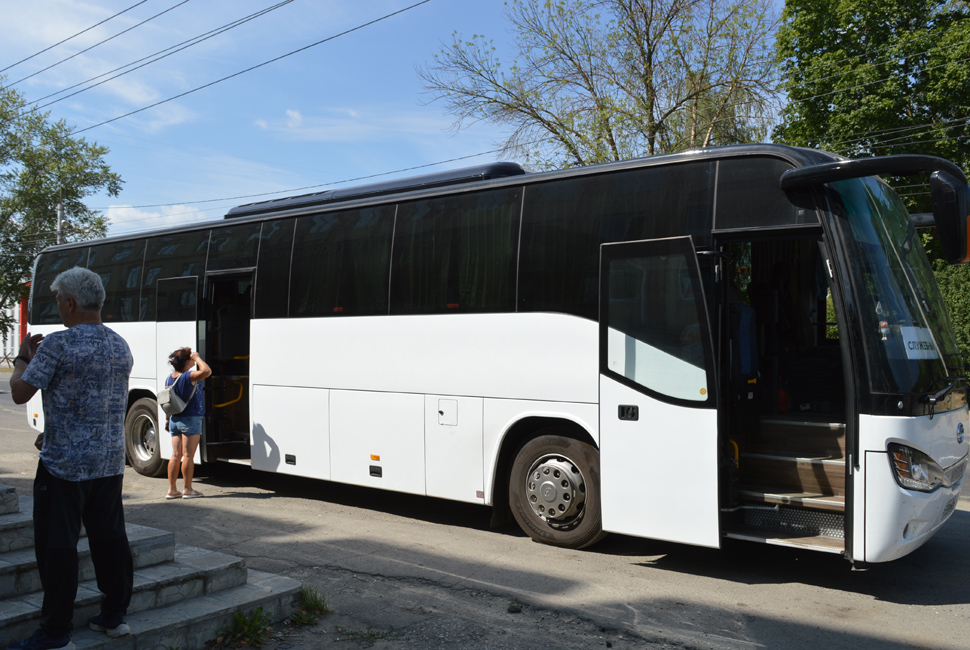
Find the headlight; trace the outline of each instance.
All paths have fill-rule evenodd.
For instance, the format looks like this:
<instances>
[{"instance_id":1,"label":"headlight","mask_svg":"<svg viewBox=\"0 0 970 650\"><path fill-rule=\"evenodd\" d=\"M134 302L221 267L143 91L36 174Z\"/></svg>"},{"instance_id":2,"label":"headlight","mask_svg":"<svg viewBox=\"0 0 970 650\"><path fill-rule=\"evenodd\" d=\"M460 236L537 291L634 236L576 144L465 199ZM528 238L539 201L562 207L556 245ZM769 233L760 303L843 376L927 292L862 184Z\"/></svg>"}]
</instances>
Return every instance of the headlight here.
<instances>
[{"instance_id":1,"label":"headlight","mask_svg":"<svg viewBox=\"0 0 970 650\"><path fill-rule=\"evenodd\" d=\"M896 481L902 488L926 492L931 492L942 486L944 473L941 466L924 453L915 449L891 442L888 446L890 464Z\"/></svg>"}]
</instances>

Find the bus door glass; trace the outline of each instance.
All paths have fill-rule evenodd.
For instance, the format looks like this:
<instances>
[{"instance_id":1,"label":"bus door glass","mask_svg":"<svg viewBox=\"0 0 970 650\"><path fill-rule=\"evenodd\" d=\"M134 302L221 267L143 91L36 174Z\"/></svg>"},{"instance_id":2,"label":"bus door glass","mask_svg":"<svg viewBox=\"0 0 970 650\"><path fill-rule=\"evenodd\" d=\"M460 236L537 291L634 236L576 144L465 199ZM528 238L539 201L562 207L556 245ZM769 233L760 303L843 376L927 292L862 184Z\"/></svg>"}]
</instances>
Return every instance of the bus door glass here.
<instances>
[{"instance_id":1,"label":"bus door glass","mask_svg":"<svg viewBox=\"0 0 970 650\"><path fill-rule=\"evenodd\" d=\"M600 423L603 530L712 547L719 547L718 508L718 428L713 348L699 267L691 237L603 245L601 253L600 330Z\"/></svg>"},{"instance_id":2,"label":"bus door glass","mask_svg":"<svg viewBox=\"0 0 970 650\"><path fill-rule=\"evenodd\" d=\"M169 362L169 355L177 349L184 347L198 349L197 310L199 281L197 276L158 279L156 287L156 362L157 386L160 390L173 370ZM170 457L171 446L164 437L168 435L163 432L160 450L163 457ZM164 423L166 415L158 408L158 423Z\"/></svg>"}]
</instances>

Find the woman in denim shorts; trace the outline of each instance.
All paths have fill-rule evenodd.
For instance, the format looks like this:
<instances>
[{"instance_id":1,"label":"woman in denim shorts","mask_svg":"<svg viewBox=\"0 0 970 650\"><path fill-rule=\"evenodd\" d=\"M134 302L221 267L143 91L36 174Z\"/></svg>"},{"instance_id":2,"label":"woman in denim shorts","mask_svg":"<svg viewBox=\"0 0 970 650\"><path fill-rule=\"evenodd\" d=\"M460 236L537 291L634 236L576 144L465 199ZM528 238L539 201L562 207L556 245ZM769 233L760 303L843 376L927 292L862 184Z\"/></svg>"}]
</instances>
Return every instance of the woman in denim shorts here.
<instances>
[{"instance_id":1,"label":"woman in denim shorts","mask_svg":"<svg viewBox=\"0 0 970 650\"><path fill-rule=\"evenodd\" d=\"M165 499L188 499L202 497L202 493L192 489L192 481L194 470L194 457L200 441L205 405L202 387L196 385L211 375L211 369L202 359L198 353L187 347L176 350L168 358L174 370L165 383L169 385L175 384L175 390L182 399L186 401L186 407L181 413L170 416L166 423L166 429L172 433L172 453L168 467L169 489ZM176 488L180 467L184 485L182 493Z\"/></svg>"}]
</instances>

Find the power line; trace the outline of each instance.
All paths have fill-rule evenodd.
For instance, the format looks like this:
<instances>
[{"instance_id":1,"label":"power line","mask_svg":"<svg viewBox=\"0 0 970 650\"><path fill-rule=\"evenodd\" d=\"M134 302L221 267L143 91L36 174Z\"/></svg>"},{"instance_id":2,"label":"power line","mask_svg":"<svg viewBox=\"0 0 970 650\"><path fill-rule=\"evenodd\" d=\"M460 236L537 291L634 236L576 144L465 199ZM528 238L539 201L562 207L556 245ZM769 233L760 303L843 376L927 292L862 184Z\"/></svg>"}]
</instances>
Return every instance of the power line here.
<instances>
[{"instance_id":1,"label":"power line","mask_svg":"<svg viewBox=\"0 0 970 650\"><path fill-rule=\"evenodd\" d=\"M871 131L848 134L842 136L844 139L833 144L850 144L859 141L863 141L871 137L879 135L891 135L897 133L935 126L940 126L960 122L966 122L970 121L970 116L965 116L937 122L930 122L917 125L909 125Z\"/></svg>"},{"instance_id":2,"label":"power line","mask_svg":"<svg viewBox=\"0 0 970 650\"><path fill-rule=\"evenodd\" d=\"M56 43L0 70L1 73L29 60L62 44L101 25L126 12L148 1L149 0L141 0L141 1L99 22Z\"/></svg>"},{"instance_id":3,"label":"power line","mask_svg":"<svg viewBox=\"0 0 970 650\"><path fill-rule=\"evenodd\" d=\"M895 74L883 79L856 85L851 87L838 89L828 92L802 98L791 98L790 101L799 103L841 93L846 93L850 91L885 82L900 77L909 77L918 72L922 72L965 62L970 61L970 57L965 58L936 65L922 68L917 68L903 73Z\"/></svg>"},{"instance_id":4,"label":"power line","mask_svg":"<svg viewBox=\"0 0 970 650\"><path fill-rule=\"evenodd\" d=\"M910 54L903 54L898 57L892 58L885 58L879 61L872 61L866 62L863 67L847 70L816 79L812 79L810 83L814 85L827 81L857 74L865 67L875 67L895 62L899 63L903 59L910 59L924 56L941 49L951 49L957 46L970 42L970 38L955 43L937 46L929 49L922 52ZM799 78L804 78L807 72L811 71L811 67L807 70L802 70L798 72Z\"/></svg>"},{"instance_id":5,"label":"power line","mask_svg":"<svg viewBox=\"0 0 970 650\"><path fill-rule=\"evenodd\" d=\"M284 1L219 27L167 48L94 77L34 100L34 106L26 112L33 112L69 98L147 66L235 28L293 2L293 0ZM107 76L126 68L130 68L123 72L42 105L36 105L36 103L66 92L74 88Z\"/></svg>"},{"instance_id":6,"label":"power line","mask_svg":"<svg viewBox=\"0 0 970 650\"><path fill-rule=\"evenodd\" d=\"M834 146L845 147L874 141L883 145L893 142L898 142L936 132L940 130L948 130L967 126L970 117L963 117L934 123L927 123L894 129L888 129L867 134L853 134L857 137L830 142ZM878 137L896 135L898 136L879 141Z\"/></svg>"},{"instance_id":7,"label":"power line","mask_svg":"<svg viewBox=\"0 0 970 650\"><path fill-rule=\"evenodd\" d=\"M839 65L860 58L872 55L887 49L894 47L898 47L915 41L920 38L934 36L928 32L924 33L896 43L889 43L884 46L862 52L858 54L849 56L832 62L815 63L807 69L812 71L812 68L817 67L822 69Z\"/></svg>"},{"instance_id":8,"label":"power line","mask_svg":"<svg viewBox=\"0 0 970 650\"><path fill-rule=\"evenodd\" d=\"M35 76L89 51L142 25L189 2L191 0L183 0L177 4L114 35L59 61L29 75L7 85L12 86Z\"/></svg>"},{"instance_id":9,"label":"power line","mask_svg":"<svg viewBox=\"0 0 970 650\"><path fill-rule=\"evenodd\" d=\"M421 1L404 8L337 34L259 64L163 100L85 128L74 131L76 135L113 122L188 95L265 66L316 46L346 35L410 10L427 3L432 0L421 0Z\"/></svg>"}]
</instances>

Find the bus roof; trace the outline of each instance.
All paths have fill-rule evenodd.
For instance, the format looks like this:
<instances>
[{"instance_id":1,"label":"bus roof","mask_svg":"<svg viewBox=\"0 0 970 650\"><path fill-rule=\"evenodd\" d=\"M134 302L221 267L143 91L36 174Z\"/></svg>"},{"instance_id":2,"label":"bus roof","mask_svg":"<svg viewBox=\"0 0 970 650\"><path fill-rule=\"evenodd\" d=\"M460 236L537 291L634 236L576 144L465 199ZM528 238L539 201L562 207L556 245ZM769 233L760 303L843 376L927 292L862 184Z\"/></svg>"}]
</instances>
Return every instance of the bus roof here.
<instances>
[{"instance_id":1,"label":"bus roof","mask_svg":"<svg viewBox=\"0 0 970 650\"><path fill-rule=\"evenodd\" d=\"M267 216L300 214L318 207L335 207L343 202L372 201L381 197L412 193L419 195L437 188L459 188L490 180L499 184L519 177L522 182L536 182L568 177L591 175L641 167L686 163L692 161L754 156L770 156L786 160L796 168L812 166L846 159L825 152L776 144L759 143L712 147L620 161L572 167L553 171L527 172L517 163L500 162L371 184L363 185L236 206L225 215L223 221L206 221L190 224L111 236L103 239L61 244L48 247L47 252L100 243L120 241L164 234L217 227L228 219L249 220Z\"/></svg>"},{"instance_id":2,"label":"bus roof","mask_svg":"<svg viewBox=\"0 0 970 650\"><path fill-rule=\"evenodd\" d=\"M447 186L525 174L526 172L519 164L507 162L499 162L447 171L352 187L241 205L233 208L225 215L226 219L241 217L378 196Z\"/></svg>"}]
</instances>

